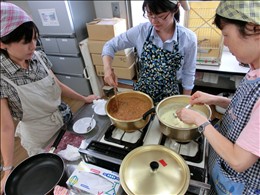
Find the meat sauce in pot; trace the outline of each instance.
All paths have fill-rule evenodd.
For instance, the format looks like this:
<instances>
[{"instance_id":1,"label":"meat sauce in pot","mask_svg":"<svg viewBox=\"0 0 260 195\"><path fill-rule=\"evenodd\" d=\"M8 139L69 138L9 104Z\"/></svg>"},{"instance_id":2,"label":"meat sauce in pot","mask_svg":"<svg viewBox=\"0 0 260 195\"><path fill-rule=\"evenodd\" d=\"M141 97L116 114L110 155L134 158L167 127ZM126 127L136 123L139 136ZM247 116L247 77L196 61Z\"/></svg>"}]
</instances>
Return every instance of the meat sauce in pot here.
<instances>
[{"instance_id":1,"label":"meat sauce in pot","mask_svg":"<svg viewBox=\"0 0 260 195\"><path fill-rule=\"evenodd\" d=\"M124 97L118 96L117 97L117 98L112 100L108 111L112 117L113 117L120 120L133 120L137 119L142 118L143 114L149 110L150 108L151 110L151 103L146 99L139 97L130 97L122 96Z\"/></svg>"}]
</instances>

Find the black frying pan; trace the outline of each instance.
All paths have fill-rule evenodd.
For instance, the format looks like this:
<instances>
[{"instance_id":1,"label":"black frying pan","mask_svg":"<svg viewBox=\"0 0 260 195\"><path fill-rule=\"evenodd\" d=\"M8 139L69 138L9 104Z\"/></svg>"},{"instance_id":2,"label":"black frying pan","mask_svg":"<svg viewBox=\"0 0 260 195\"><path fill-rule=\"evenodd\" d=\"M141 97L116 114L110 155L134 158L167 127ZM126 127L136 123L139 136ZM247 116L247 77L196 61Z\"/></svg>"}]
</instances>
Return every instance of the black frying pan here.
<instances>
[{"instance_id":1,"label":"black frying pan","mask_svg":"<svg viewBox=\"0 0 260 195\"><path fill-rule=\"evenodd\" d=\"M26 159L17 166L11 173L8 178L6 182L5 189L5 195L37 195L52 194L53 190L56 185L66 186L66 181L68 177L67 177L65 169L65 164L62 158L55 154L51 153L42 153L30 157ZM55 150L59 143L66 130L62 128L61 129L55 141L52 146L51 150Z\"/></svg>"}]
</instances>

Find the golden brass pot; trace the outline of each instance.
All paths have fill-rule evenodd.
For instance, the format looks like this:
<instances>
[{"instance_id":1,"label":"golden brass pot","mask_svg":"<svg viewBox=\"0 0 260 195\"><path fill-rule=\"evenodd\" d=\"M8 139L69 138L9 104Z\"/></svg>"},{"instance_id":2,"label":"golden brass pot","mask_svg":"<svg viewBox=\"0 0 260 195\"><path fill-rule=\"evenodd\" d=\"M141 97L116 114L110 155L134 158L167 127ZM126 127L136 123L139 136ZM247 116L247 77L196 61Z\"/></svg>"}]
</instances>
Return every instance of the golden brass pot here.
<instances>
[{"instance_id":1,"label":"golden brass pot","mask_svg":"<svg viewBox=\"0 0 260 195\"><path fill-rule=\"evenodd\" d=\"M153 100L146 94L142 92L138 91L128 91L119 93L115 96L116 95L113 96L107 101L106 106L106 112L107 114L110 118L113 124L118 128L126 131L127 132L132 132L143 128L149 122L150 118L150 116L149 116L144 119L143 120L143 115L145 112L153 107ZM139 112L139 117L134 119L127 120L123 120L116 117L112 114L114 109L118 109L119 112L121 110L119 109L127 110L121 115L130 115L134 113L136 113L135 114ZM136 105L133 109L132 107L127 108L128 103L127 101L132 99L138 99L143 102L146 106L148 106L146 110L142 112L140 106Z\"/></svg>"},{"instance_id":2,"label":"golden brass pot","mask_svg":"<svg viewBox=\"0 0 260 195\"><path fill-rule=\"evenodd\" d=\"M158 145L147 145L145 146L141 146L129 152L123 160L120 167L119 173L120 179L120 183L125 192L129 195L152 194L185 194L188 188L190 179L190 172L187 164L184 160L179 154L172 150L164 146Z\"/></svg>"},{"instance_id":3,"label":"golden brass pot","mask_svg":"<svg viewBox=\"0 0 260 195\"><path fill-rule=\"evenodd\" d=\"M189 104L190 98L190 96L186 95L176 95L166 98L160 102L159 103L156 108L156 113L158 117L160 124L164 127L159 130L164 134L164 135L177 141L182 143L187 142L189 142L196 139L201 136L200 135L200 134L197 130L197 126L194 125L189 127L184 127L176 126L176 125L165 120L165 116L164 118L165 113L169 113L169 117L172 117L172 121L176 120L175 119L175 112L174 110L183 108L184 107ZM207 105L193 105L190 109L194 110L202 114L207 118L210 119L212 112L209 106Z\"/></svg>"}]
</instances>

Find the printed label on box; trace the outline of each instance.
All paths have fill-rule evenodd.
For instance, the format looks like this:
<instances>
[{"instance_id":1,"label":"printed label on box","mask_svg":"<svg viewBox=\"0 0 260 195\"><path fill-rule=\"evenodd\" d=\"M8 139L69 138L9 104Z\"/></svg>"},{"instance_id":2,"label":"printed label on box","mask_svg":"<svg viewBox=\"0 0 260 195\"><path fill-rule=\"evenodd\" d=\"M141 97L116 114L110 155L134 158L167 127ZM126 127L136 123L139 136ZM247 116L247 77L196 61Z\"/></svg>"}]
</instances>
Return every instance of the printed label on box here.
<instances>
[{"instance_id":1,"label":"printed label on box","mask_svg":"<svg viewBox=\"0 0 260 195\"><path fill-rule=\"evenodd\" d=\"M77 167L70 177L67 181L67 185L71 188L76 190L78 192L85 192L96 195L104 195L102 194L116 195L120 185L119 177L118 173L99 167L82 161Z\"/></svg>"}]
</instances>

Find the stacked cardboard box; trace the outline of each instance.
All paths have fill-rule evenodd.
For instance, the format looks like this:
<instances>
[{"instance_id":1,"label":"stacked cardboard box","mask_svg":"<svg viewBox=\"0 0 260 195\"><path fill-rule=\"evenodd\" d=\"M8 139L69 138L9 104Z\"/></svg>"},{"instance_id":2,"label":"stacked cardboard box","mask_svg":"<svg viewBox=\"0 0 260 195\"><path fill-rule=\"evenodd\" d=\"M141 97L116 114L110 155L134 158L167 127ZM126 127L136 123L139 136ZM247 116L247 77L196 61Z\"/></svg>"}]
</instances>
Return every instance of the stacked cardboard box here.
<instances>
[{"instance_id":1,"label":"stacked cardboard box","mask_svg":"<svg viewBox=\"0 0 260 195\"><path fill-rule=\"evenodd\" d=\"M112 18L108 19L97 19L91 22L86 24L89 37L88 45L90 54L91 54L92 61L96 69L97 76L104 76L104 71L102 59L101 55L104 44L109 40L114 37L126 31L126 20L119 18ZM135 75L135 57L133 48L129 48L124 50L116 52L112 65L114 71L118 78L125 79L132 79Z\"/></svg>"}]
</instances>

